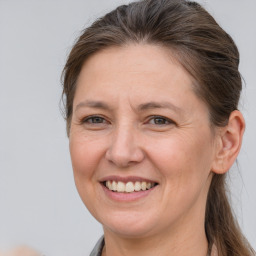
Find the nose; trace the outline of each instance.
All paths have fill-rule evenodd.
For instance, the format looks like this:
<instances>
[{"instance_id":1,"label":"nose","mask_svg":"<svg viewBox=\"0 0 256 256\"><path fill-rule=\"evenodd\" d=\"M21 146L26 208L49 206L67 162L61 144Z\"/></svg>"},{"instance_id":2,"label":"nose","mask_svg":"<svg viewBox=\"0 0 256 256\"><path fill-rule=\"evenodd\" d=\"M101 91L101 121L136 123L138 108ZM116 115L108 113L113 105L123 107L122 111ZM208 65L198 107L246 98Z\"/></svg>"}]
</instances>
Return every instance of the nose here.
<instances>
[{"instance_id":1,"label":"nose","mask_svg":"<svg viewBox=\"0 0 256 256\"><path fill-rule=\"evenodd\" d=\"M136 132L134 128L122 126L117 129L116 129L111 138L112 140L106 152L106 159L115 165L120 168L125 168L137 163L140 163L144 158L144 152L139 142L140 142L140 137L138 133L139 132Z\"/></svg>"}]
</instances>

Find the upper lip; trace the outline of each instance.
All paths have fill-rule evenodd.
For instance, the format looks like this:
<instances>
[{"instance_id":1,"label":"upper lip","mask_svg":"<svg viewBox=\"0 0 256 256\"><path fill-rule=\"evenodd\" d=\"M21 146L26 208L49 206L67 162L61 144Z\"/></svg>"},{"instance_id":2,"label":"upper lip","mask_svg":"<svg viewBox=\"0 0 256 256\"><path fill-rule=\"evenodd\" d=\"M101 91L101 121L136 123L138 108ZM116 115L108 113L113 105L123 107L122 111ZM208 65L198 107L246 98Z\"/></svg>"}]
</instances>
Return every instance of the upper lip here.
<instances>
[{"instance_id":1,"label":"upper lip","mask_svg":"<svg viewBox=\"0 0 256 256\"><path fill-rule=\"evenodd\" d=\"M111 175L113 176L109 176L103 177L104 178L100 179L100 182L111 181L120 181L126 183L130 181L133 182L139 181L140 182L146 181L144 182L158 183L157 181L146 178L141 177L137 176L126 176L128 177L119 176Z\"/></svg>"}]
</instances>

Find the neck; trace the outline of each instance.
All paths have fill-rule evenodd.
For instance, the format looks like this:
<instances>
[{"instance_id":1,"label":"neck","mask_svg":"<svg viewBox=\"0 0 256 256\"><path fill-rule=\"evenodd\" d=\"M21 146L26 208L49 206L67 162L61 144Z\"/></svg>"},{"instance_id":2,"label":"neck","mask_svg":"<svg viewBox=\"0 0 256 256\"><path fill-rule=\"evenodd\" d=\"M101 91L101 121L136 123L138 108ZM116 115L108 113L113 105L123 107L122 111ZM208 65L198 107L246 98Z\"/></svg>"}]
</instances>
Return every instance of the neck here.
<instances>
[{"instance_id":1,"label":"neck","mask_svg":"<svg viewBox=\"0 0 256 256\"><path fill-rule=\"evenodd\" d=\"M148 256L158 255L165 256L207 256L208 244L204 229L204 224L201 230L198 225L191 224L197 228L195 229L192 228L191 225L185 225L185 230L181 228L179 232L176 230L167 234L147 236L143 238L134 238L124 237L116 234L105 228L104 230L105 238L105 245L102 256L135 256L133 255Z\"/></svg>"}]
</instances>

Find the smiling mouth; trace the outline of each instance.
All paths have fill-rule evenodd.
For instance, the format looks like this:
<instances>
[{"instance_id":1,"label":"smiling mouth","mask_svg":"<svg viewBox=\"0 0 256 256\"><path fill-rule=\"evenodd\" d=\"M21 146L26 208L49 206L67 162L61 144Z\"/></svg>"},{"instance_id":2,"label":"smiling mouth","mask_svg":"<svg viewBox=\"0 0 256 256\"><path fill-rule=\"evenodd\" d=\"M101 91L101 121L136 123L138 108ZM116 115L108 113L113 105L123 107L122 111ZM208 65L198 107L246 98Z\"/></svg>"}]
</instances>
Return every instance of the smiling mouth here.
<instances>
[{"instance_id":1,"label":"smiling mouth","mask_svg":"<svg viewBox=\"0 0 256 256\"><path fill-rule=\"evenodd\" d=\"M142 181L136 181L134 182L130 181L126 182L118 181L109 181L109 180L102 183L105 187L114 192L123 193L131 193L136 192L149 190L158 185L158 183Z\"/></svg>"}]
</instances>

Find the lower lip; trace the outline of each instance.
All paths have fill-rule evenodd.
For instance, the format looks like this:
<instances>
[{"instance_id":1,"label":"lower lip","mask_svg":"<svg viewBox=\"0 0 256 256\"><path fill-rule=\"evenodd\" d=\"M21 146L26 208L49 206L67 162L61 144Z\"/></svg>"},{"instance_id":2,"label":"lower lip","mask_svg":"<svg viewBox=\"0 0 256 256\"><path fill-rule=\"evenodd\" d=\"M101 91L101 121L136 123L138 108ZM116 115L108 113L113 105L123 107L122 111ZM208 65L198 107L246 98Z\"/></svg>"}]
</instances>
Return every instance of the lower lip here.
<instances>
[{"instance_id":1,"label":"lower lip","mask_svg":"<svg viewBox=\"0 0 256 256\"><path fill-rule=\"evenodd\" d=\"M103 190L107 196L113 200L121 202L135 201L148 196L148 195L154 191L157 186L154 187L148 190L135 192L128 193L122 192L116 192L112 191L107 188L102 184L101 185L103 189Z\"/></svg>"}]
</instances>

